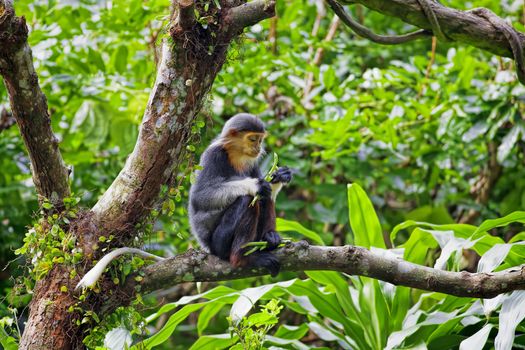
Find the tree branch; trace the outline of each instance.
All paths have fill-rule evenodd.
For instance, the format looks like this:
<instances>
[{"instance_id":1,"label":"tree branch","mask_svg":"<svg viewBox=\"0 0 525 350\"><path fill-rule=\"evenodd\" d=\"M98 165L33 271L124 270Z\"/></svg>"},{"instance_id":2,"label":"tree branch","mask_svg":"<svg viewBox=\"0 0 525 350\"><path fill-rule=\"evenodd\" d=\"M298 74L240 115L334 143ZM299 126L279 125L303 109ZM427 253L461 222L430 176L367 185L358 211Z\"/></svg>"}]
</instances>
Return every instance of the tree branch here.
<instances>
[{"instance_id":1,"label":"tree branch","mask_svg":"<svg viewBox=\"0 0 525 350\"><path fill-rule=\"evenodd\" d=\"M525 266L515 268L511 270L489 273L449 272L411 263L398 258L372 252L362 247L350 246L337 247L321 246L309 246L306 241L289 244L275 252L281 263L283 271L332 270L354 275L366 276L394 284L463 297L491 298L499 294L515 290L525 289ZM141 292L149 292L184 282L209 281L220 281L266 275L267 271L250 267L242 268L233 268L230 264L200 250L191 250L183 254L146 267L142 271L145 275L140 283L129 277L124 289L127 293L131 293L139 285Z\"/></svg>"},{"instance_id":2,"label":"tree branch","mask_svg":"<svg viewBox=\"0 0 525 350\"><path fill-rule=\"evenodd\" d=\"M229 25L228 32L235 33L242 32L244 28L251 26L265 19L275 16L275 0L254 0L230 9L227 16L227 22Z\"/></svg>"},{"instance_id":3,"label":"tree branch","mask_svg":"<svg viewBox=\"0 0 525 350\"><path fill-rule=\"evenodd\" d=\"M58 147L58 141L52 132L46 97L42 92L38 82L38 78L33 66L31 49L27 43L27 28L24 17L15 17L12 1L8 0L0 0L0 73L8 90L12 113L19 127L31 161L33 181L39 195L50 200L56 205L60 206L63 198L70 194L68 179L68 170L64 163Z\"/></svg>"},{"instance_id":4,"label":"tree branch","mask_svg":"<svg viewBox=\"0 0 525 350\"><path fill-rule=\"evenodd\" d=\"M489 20L473 11L462 11L446 7L437 2L432 2L431 6L441 27L443 34L450 39L476 47L490 52L500 56L513 57L512 48L504 33L501 29L495 27ZM432 26L420 5L418 0L353 0L352 3L358 3L370 9L384 14L388 16L400 18L404 22L411 24L423 29L431 30ZM516 31L516 34L522 43L525 43L525 34Z\"/></svg>"}]
</instances>

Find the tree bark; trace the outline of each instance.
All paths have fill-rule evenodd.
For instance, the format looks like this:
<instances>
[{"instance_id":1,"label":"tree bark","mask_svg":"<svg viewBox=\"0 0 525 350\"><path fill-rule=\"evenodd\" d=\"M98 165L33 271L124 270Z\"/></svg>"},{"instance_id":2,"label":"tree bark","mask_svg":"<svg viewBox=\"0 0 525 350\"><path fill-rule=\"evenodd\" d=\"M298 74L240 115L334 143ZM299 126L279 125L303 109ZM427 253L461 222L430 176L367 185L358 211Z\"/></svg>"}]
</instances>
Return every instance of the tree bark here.
<instances>
[{"instance_id":1,"label":"tree bark","mask_svg":"<svg viewBox=\"0 0 525 350\"><path fill-rule=\"evenodd\" d=\"M58 141L53 133L46 98L40 88L37 75L33 66L31 49L27 43L27 26L23 17L16 17L10 0L0 0L0 71L7 89L9 96L12 113L18 125L30 157L33 181L40 200L44 198L48 199L57 207L61 207L63 198L70 194L68 179L68 170L63 161L58 145Z\"/></svg>"}]
</instances>

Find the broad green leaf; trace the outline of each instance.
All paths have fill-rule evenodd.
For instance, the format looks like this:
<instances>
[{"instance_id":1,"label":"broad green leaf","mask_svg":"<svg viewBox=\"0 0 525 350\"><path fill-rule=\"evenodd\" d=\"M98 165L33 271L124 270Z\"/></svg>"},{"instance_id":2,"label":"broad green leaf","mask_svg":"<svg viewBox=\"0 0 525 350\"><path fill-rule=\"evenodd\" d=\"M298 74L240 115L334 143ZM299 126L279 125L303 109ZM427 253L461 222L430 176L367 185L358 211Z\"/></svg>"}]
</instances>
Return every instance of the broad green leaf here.
<instances>
[{"instance_id":1,"label":"broad green leaf","mask_svg":"<svg viewBox=\"0 0 525 350\"><path fill-rule=\"evenodd\" d=\"M141 349L139 345L143 345L150 349L165 342L172 334L175 330L178 325L183 321L192 313L200 309L207 304L203 302L204 303L199 303L187 305L183 307L178 311L172 315L170 317L164 326L155 334L149 338L138 344L132 347L132 349Z\"/></svg>"},{"instance_id":2,"label":"broad green leaf","mask_svg":"<svg viewBox=\"0 0 525 350\"><path fill-rule=\"evenodd\" d=\"M354 235L354 244L368 248L372 246L382 248L386 248L380 223L373 206L365 191L357 184L349 184L347 188L350 224Z\"/></svg>"},{"instance_id":3,"label":"broad green leaf","mask_svg":"<svg viewBox=\"0 0 525 350\"><path fill-rule=\"evenodd\" d=\"M390 314L391 320L391 330L396 331L401 329L403 321L411 305L411 289L407 287L401 286L396 286L392 303L392 310Z\"/></svg>"},{"instance_id":4,"label":"broad green leaf","mask_svg":"<svg viewBox=\"0 0 525 350\"><path fill-rule=\"evenodd\" d=\"M513 244L496 244L483 255L478 263L477 272L492 272L496 268L504 261L508 254Z\"/></svg>"},{"instance_id":5,"label":"broad green leaf","mask_svg":"<svg viewBox=\"0 0 525 350\"><path fill-rule=\"evenodd\" d=\"M307 350L312 348L302 343L296 339L292 339L282 338L275 336L267 335L265 338L265 344L274 344L279 346L278 349L283 349L290 348L300 350ZM308 331L308 327L304 324L302 324L302 326L306 326L305 328L306 332Z\"/></svg>"},{"instance_id":6,"label":"broad green leaf","mask_svg":"<svg viewBox=\"0 0 525 350\"><path fill-rule=\"evenodd\" d=\"M368 329L368 320L355 305L350 294L349 285L347 281L341 277L339 273L331 271L309 271L305 273L313 280L318 283L335 288L337 300L350 321L348 335L351 336L354 341L361 346L366 346L367 344L364 334Z\"/></svg>"},{"instance_id":7,"label":"broad green leaf","mask_svg":"<svg viewBox=\"0 0 525 350\"><path fill-rule=\"evenodd\" d=\"M191 296L185 296L175 302L166 304L161 307L157 312L151 315L146 318L146 322L148 323L154 320L163 314L169 312L179 306L188 304L196 300L203 298L210 300L220 298L222 302L233 301L237 299L238 295L237 291L231 288L224 286L217 286L217 287L203 293ZM230 300L226 300L221 298L230 296Z\"/></svg>"},{"instance_id":8,"label":"broad green leaf","mask_svg":"<svg viewBox=\"0 0 525 350\"><path fill-rule=\"evenodd\" d=\"M232 346L237 340L237 335L232 340L230 334L219 334L217 335L210 335L200 336L198 340L190 347L190 350L219 350L226 349Z\"/></svg>"},{"instance_id":9,"label":"broad green leaf","mask_svg":"<svg viewBox=\"0 0 525 350\"><path fill-rule=\"evenodd\" d=\"M274 335L276 337L284 339L300 339L304 337L308 331L308 327L305 323L301 323L299 326L287 325L286 324L280 325Z\"/></svg>"},{"instance_id":10,"label":"broad green leaf","mask_svg":"<svg viewBox=\"0 0 525 350\"><path fill-rule=\"evenodd\" d=\"M395 226L390 235L391 241L394 242L397 235L399 231L415 226L420 227L425 227L433 229L433 230L454 231L457 236L464 238L471 236L476 230L475 226L464 224L451 224L439 225L422 222L418 222L413 220L407 220Z\"/></svg>"},{"instance_id":11,"label":"broad green leaf","mask_svg":"<svg viewBox=\"0 0 525 350\"><path fill-rule=\"evenodd\" d=\"M492 219L484 221L474 232L472 235L474 239L479 233L485 232L494 228L499 227L506 226L514 222L525 223L525 211L516 211L502 218L496 219Z\"/></svg>"},{"instance_id":12,"label":"broad green leaf","mask_svg":"<svg viewBox=\"0 0 525 350\"><path fill-rule=\"evenodd\" d=\"M225 305L225 303L218 301L212 302L205 306L199 315L197 323L197 329L199 336L202 336L203 332L207 327L210 321Z\"/></svg>"},{"instance_id":13,"label":"broad green leaf","mask_svg":"<svg viewBox=\"0 0 525 350\"><path fill-rule=\"evenodd\" d=\"M427 259L428 255L428 250L433 249L438 247L438 243L431 234L427 231L419 228L415 228L406 243L405 243L399 247L404 248L404 259L417 264L424 265Z\"/></svg>"},{"instance_id":14,"label":"broad green leaf","mask_svg":"<svg viewBox=\"0 0 525 350\"><path fill-rule=\"evenodd\" d=\"M294 231L299 233L307 238L311 240L315 243L321 245L325 245L325 244L321 237L316 233L306 228L299 223L295 221L288 220L280 218L276 218L276 231L281 232Z\"/></svg>"},{"instance_id":15,"label":"broad green leaf","mask_svg":"<svg viewBox=\"0 0 525 350\"><path fill-rule=\"evenodd\" d=\"M513 243L521 241L525 241L525 232L521 232L513 236L509 241L509 243Z\"/></svg>"},{"instance_id":16,"label":"broad green leaf","mask_svg":"<svg viewBox=\"0 0 525 350\"><path fill-rule=\"evenodd\" d=\"M116 70L120 73L125 73L127 69L128 52L128 48L124 45L120 45L114 53L112 58L113 64Z\"/></svg>"}]
</instances>

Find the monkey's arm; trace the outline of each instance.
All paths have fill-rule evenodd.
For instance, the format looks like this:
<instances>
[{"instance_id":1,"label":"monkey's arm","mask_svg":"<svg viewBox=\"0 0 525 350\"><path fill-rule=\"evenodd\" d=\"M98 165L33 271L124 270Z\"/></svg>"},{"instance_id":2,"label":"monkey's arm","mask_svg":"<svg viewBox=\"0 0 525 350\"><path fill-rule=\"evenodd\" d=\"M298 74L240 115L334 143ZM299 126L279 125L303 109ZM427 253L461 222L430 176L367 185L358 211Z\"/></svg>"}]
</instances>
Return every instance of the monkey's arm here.
<instances>
[{"instance_id":1,"label":"monkey's arm","mask_svg":"<svg viewBox=\"0 0 525 350\"><path fill-rule=\"evenodd\" d=\"M192 192L192 203L200 210L207 210L226 207L233 203L238 197L246 195L255 196L259 191L261 186L258 178L245 177L247 178L235 178L228 180L220 179L210 180L206 186L206 179L199 179L199 185Z\"/></svg>"}]
</instances>

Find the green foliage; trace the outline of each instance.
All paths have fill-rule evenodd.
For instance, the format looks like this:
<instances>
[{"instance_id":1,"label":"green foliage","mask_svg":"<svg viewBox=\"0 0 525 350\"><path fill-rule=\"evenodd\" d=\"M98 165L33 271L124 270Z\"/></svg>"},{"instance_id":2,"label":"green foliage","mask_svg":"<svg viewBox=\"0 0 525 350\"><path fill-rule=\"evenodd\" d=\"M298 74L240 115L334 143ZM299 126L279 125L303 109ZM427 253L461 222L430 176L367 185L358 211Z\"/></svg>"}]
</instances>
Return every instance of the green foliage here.
<instances>
[{"instance_id":1,"label":"green foliage","mask_svg":"<svg viewBox=\"0 0 525 350\"><path fill-rule=\"evenodd\" d=\"M234 339L233 333L237 336L239 342L229 349L240 350L257 350L268 349L263 346L267 333L277 324L279 314L283 307L278 305L280 301L273 299L261 307L261 312L252 314L248 317L243 317L240 321L235 322L229 317L232 337Z\"/></svg>"},{"instance_id":2,"label":"green foliage","mask_svg":"<svg viewBox=\"0 0 525 350\"><path fill-rule=\"evenodd\" d=\"M333 40L324 40L333 17L330 11L320 18L319 32L312 32L319 11L313 2L291 0L278 3L275 50L269 39L269 20L245 30L245 40L230 48L230 58L215 83L199 121L192 128L193 141L187 145L187 161L178 168L174 186L163 188L162 205L141 228L142 240L169 254L182 252L197 244L189 233L186 208L191 173L199 155L229 116L242 111L259 114L268 126L267 150L279 153L280 163L295 169L294 180L279 197L277 229L292 240L306 239L315 244L353 243L420 264L456 271L468 266L462 253L467 248L481 256L480 271L502 270L522 263L525 257L523 209L525 205L525 161L524 88L517 83L511 62L469 47L438 42L434 63L430 66L431 40L390 47L372 44L339 25ZM519 292L488 302L421 292L359 277L349 277L333 272L308 272L308 280L287 281L293 275L282 273L282 282L271 285L268 277L228 282L217 287L202 284L203 293L166 304L145 319L152 336L145 333L135 308L117 312L87 335L86 344L93 349L104 344L108 332L126 330L138 345L168 349L224 349L240 340L228 330L228 308L243 320L258 305L277 299L285 308L277 325L264 338L263 346L290 349L327 348L412 348L425 343L428 349L462 348L493 347L500 332L501 345L515 326L508 321L521 317L511 311L524 309ZM52 124L66 163L72 167L72 187L86 207L93 205L119 172L133 146L155 76L156 44L164 37L169 5L162 1L116 0L109 3L90 1L15 1L17 14L25 16L30 28L29 39L40 83L48 99ZM69 214L48 217L27 228L38 208L27 155L16 126L1 132L0 144L0 268L15 258L15 249L33 259L31 278L40 279L55 263L76 263L83 252L76 251L68 230ZM445 4L462 10L484 5L508 19L521 31L522 8L517 1L486 0L471 2L451 0ZM363 22L377 33L406 32L413 28L399 21L364 9ZM0 277L0 295L11 295L9 302L23 310L31 295L11 293L12 283L5 275L20 275L18 259ZM112 266L108 272L117 285L144 262L134 258ZM515 346L525 346L523 324L517 324ZM146 298L146 316L160 302L155 298ZM467 224L458 224L470 210L480 214ZM8 105L7 91L0 86L0 105ZM318 49L324 50L320 64L312 63ZM14 333L0 331L0 340L7 342ZM271 168L271 155L263 158L264 169ZM12 315L6 307L0 304L0 315ZM308 75L312 77L312 88L305 93ZM207 26L209 18L198 16L199 24ZM26 290L32 290L33 282L25 279ZM98 315L84 315L91 323ZM160 315L170 320L162 325ZM384 239L389 231L391 243Z\"/></svg>"},{"instance_id":3,"label":"green foliage","mask_svg":"<svg viewBox=\"0 0 525 350\"><path fill-rule=\"evenodd\" d=\"M98 320L97 325L91 329L88 335L84 338L83 343L89 348L94 349L102 345L107 346L111 341L111 332L120 329L124 330L128 334L130 339L135 335L143 335L147 332L144 326L144 318L137 310L139 304L135 303L134 305L127 307L120 307L113 313L109 315L102 320ZM129 346L132 345L128 343L125 345ZM122 350L125 347L121 347Z\"/></svg>"},{"instance_id":4,"label":"green foliage","mask_svg":"<svg viewBox=\"0 0 525 350\"><path fill-rule=\"evenodd\" d=\"M32 267L28 268L33 281L41 280L51 269L56 264L66 264L73 265L81 261L83 255L81 249L76 247L76 237L68 230L70 221L77 218L77 205L81 198L77 197L64 198L64 205L65 209L58 214L52 212L53 206L50 202L46 201L42 203L42 217L26 234L24 240L24 245L14 252L18 255L25 255L31 257L31 261ZM52 211L48 216L44 211L45 210Z\"/></svg>"},{"instance_id":5,"label":"green foliage","mask_svg":"<svg viewBox=\"0 0 525 350\"><path fill-rule=\"evenodd\" d=\"M15 317L14 318L6 316L0 319L0 345L6 350L18 350L18 339L20 335L20 331L18 328L16 316L16 309L11 309Z\"/></svg>"},{"instance_id":6,"label":"green foliage","mask_svg":"<svg viewBox=\"0 0 525 350\"><path fill-rule=\"evenodd\" d=\"M421 344L433 349L461 347L467 349L472 343L481 348L487 344L514 344L516 331L524 331L521 321L525 318L525 293L518 291L489 300L462 298L431 292L420 292L365 277L350 276L328 271L309 271L307 280L292 280L252 288L236 290L221 286L197 295L183 297L179 301L165 305L145 319L149 323L179 307L160 331L141 343L148 348L169 343L170 336L191 313L201 310L197 323L200 337L191 347L192 349L259 348L273 344L289 349L307 349L314 348L300 341L309 329L330 348L357 349L386 349L413 348ZM468 246L480 253L479 271L489 272L519 265L525 260L524 241L518 239L502 248L502 240L491 235L486 231L502 226L507 228L516 223L524 223L523 212L516 212L504 218L484 221L479 227L458 224L438 225L408 221L395 227L392 237L402 230L411 229L411 234L418 238L399 248L386 250L382 241L377 242L381 247L370 246L376 253L397 256L404 254L405 259L423 264L427 262L435 263L437 268L455 270L460 268L460 260L453 255ZM230 304L230 333L205 335L211 320ZM287 325L281 320L281 325L273 335L267 333L277 321L277 315L272 315L271 309L276 310L277 301L300 318L299 325ZM360 200L350 202L356 212L366 212L373 219L376 215L365 192L356 185ZM268 310L246 316L255 306L266 301ZM439 245L442 251L433 258L426 254L429 249L435 249ZM359 227L360 218L352 227L355 232L361 232L366 226ZM491 330L496 330L491 339L489 335ZM432 261L419 261L423 257Z\"/></svg>"}]
</instances>

